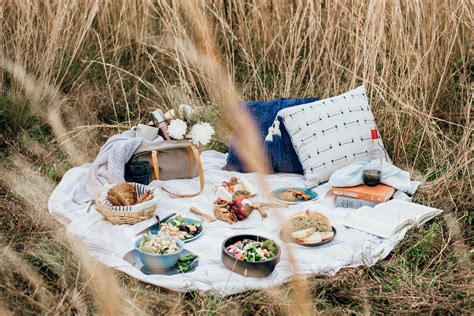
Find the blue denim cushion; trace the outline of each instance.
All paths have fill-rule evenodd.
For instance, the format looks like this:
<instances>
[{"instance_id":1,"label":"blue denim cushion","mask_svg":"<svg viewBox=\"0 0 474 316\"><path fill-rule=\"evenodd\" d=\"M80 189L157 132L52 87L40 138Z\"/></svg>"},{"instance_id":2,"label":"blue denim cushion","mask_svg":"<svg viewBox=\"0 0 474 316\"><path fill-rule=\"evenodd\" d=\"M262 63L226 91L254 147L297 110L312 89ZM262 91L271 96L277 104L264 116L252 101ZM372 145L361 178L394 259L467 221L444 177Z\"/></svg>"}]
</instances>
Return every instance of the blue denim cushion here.
<instances>
[{"instance_id":1,"label":"blue denim cushion","mask_svg":"<svg viewBox=\"0 0 474 316\"><path fill-rule=\"evenodd\" d=\"M263 147L263 140L268 133L268 129L273 123L278 112L283 109L320 100L316 98L290 99L284 98L266 101L250 101L243 104L255 120L262 140L262 149ZM303 174L303 170L300 162L291 142L290 136L281 121L280 127L282 138L282 150L284 154L280 157L273 155L272 163L273 171L283 173L294 173ZM234 147L231 140L231 144L227 160L227 165L222 169L242 172L244 171L243 164L240 160Z\"/></svg>"}]
</instances>

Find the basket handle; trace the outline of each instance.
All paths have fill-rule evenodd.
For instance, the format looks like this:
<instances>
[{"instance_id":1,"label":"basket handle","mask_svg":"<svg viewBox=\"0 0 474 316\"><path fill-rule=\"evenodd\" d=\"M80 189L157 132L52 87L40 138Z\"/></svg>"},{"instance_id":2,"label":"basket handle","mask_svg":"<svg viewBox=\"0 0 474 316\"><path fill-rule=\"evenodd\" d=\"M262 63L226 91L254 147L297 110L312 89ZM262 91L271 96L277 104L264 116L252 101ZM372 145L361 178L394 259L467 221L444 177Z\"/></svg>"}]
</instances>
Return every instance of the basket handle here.
<instances>
[{"instance_id":1,"label":"basket handle","mask_svg":"<svg viewBox=\"0 0 474 316\"><path fill-rule=\"evenodd\" d=\"M151 151L152 162L153 166L153 172L154 180L159 180L159 168L157 152L158 151L155 150Z\"/></svg>"}]
</instances>

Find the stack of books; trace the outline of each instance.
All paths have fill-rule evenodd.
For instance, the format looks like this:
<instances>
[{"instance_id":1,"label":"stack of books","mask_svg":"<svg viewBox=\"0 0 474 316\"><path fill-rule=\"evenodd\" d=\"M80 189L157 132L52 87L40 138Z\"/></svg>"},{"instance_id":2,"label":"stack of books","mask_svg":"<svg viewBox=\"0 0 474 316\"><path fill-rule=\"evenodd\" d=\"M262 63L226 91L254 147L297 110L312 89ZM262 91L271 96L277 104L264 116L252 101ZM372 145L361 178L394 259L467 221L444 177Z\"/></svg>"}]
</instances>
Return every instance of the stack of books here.
<instances>
[{"instance_id":1,"label":"stack of books","mask_svg":"<svg viewBox=\"0 0 474 316\"><path fill-rule=\"evenodd\" d=\"M331 189L332 193L336 196L336 207L349 208L357 209L363 206L373 207L378 204L384 202L388 201L393 195L395 191L395 188L382 184L380 184L374 187L370 187L365 185L361 185L352 187L334 187Z\"/></svg>"}]
</instances>

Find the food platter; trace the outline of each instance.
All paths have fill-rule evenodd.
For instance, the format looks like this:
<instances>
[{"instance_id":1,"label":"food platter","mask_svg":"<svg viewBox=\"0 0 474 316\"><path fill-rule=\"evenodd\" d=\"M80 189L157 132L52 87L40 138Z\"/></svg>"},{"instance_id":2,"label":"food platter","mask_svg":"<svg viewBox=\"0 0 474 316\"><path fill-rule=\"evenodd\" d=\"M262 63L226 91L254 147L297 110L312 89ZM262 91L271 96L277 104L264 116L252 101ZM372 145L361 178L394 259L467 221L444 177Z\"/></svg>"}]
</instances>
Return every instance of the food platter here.
<instances>
[{"instance_id":1,"label":"food platter","mask_svg":"<svg viewBox=\"0 0 474 316\"><path fill-rule=\"evenodd\" d=\"M160 232L166 225L170 225L177 224L182 221L186 222L186 226L192 226L196 227L196 232L192 234L192 237L186 237L182 240L186 243L194 240L198 238L202 235L203 231L203 227L202 222L197 220L185 217L174 217L176 218L171 218L165 221L159 226L154 226L149 232L150 235L155 235L161 233L166 233L162 231ZM175 236L172 234L170 234L170 236ZM173 225L176 226L178 225ZM187 228L182 228L185 229Z\"/></svg>"},{"instance_id":2,"label":"food platter","mask_svg":"<svg viewBox=\"0 0 474 316\"><path fill-rule=\"evenodd\" d=\"M290 216L282 225L280 232L280 236L282 240L288 243L293 243L307 247L317 247L331 242L334 238L337 232L335 228L331 224L328 218L324 214L314 211L307 210L305 211L298 212Z\"/></svg>"},{"instance_id":3,"label":"food platter","mask_svg":"<svg viewBox=\"0 0 474 316\"><path fill-rule=\"evenodd\" d=\"M214 201L214 216L219 220L224 221L230 224L233 224L239 221L242 221L248 218L254 209L257 209L263 218L267 216L266 212L260 207L253 207L252 202L249 198L255 196L257 193L257 189L249 182L244 178L233 177L228 181L224 181L221 185L216 187L214 190L216 198Z\"/></svg>"},{"instance_id":4,"label":"food platter","mask_svg":"<svg viewBox=\"0 0 474 316\"><path fill-rule=\"evenodd\" d=\"M282 203L289 204L298 204L306 202L314 201L318 198L318 194L315 192L309 189L298 187L284 187L272 191L271 193L274 198L278 201ZM306 195L309 197L306 199L299 198L295 196L293 200L284 199L283 200L282 195L286 194L286 192L303 192L305 196Z\"/></svg>"}]
</instances>

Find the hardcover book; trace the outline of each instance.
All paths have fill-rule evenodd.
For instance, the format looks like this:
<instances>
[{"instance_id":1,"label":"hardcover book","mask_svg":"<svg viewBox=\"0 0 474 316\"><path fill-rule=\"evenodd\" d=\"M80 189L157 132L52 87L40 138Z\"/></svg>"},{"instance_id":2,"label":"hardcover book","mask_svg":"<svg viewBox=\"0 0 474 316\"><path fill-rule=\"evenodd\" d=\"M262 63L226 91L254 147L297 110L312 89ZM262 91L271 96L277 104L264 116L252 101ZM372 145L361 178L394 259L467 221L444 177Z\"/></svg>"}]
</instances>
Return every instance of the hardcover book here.
<instances>
[{"instance_id":1,"label":"hardcover book","mask_svg":"<svg viewBox=\"0 0 474 316\"><path fill-rule=\"evenodd\" d=\"M365 185L361 185L352 187L333 187L331 191L334 195L375 202L381 203L386 201L390 199L393 195L395 191L395 188L382 184L380 184L374 187L370 187Z\"/></svg>"},{"instance_id":2,"label":"hardcover book","mask_svg":"<svg viewBox=\"0 0 474 316\"><path fill-rule=\"evenodd\" d=\"M376 202L352 198L341 196L336 196L335 205L337 207L348 208L357 209L363 206L367 206L372 207L380 203Z\"/></svg>"}]
</instances>

